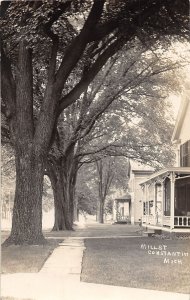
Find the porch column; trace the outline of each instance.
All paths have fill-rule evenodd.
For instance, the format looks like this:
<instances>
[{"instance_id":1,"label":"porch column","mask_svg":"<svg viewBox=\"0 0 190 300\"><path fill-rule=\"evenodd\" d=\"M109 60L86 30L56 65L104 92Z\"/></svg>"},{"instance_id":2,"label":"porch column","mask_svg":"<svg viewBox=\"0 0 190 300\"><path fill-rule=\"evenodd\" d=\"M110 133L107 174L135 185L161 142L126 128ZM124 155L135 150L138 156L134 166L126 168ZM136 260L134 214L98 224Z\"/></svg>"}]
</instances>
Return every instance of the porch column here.
<instances>
[{"instance_id":1,"label":"porch column","mask_svg":"<svg viewBox=\"0 0 190 300\"><path fill-rule=\"evenodd\" d=\"M134 203L134 195L135 197L134 192L129 193L131 194L131 198L130 209L130 215L131 223L133 226L135 222L135 218Z\"/></svg>"},{"instance_id":2,"label":"porch column","mask_svg":"<svg viewBox=\"0 0 190 300\"><path fill-rule=\"evenodd\" d=\"M113 200L113 206L112 210L113 220L115 223L116 219L117 209L117 205L116 200Z\"/></svg>"},{"instance_id":3,"label":"porch column","mask_svg":"<svg viewBox=\"0 0 190 300\"><path fill-rule=\"evenodd\" d=\"M146 215L146 224L148 224L149 214L149 208L148 193L148 185L147 183L145 187L147 189L145 191L146 195L145 193L146 197L145 203Z\"/></svg>"},{"instance_id":4,"label":"porch column","mask_svg":"<svg viewBox=\"0 0 190 300\"><path fill-rule=\"evenodd\" d=\"M164 223L164 209L165 195L164 180L162 180L161 183L161 200L162 198L161 207L162 213L161 220L161 224L163 227Z\"/></svg>"},{"instance_id":5,"label":"porch column","mask_svg":"<svg viewBox=\"0 0 190 300\"><path fill-rule=\"evenodd\" d=\"M142 224L144 220L145 221L144 209L145 197L145 188L146 190L145 186L147 185L141 185L142 195L141 211L141 220Z\"/></svg>"},{"instance_id":6,"label":"porch column","mask_svg":"<svg viewBox=\"0 0 190 300\"><path fill-rule=\"evenodd\" d=\"M175 200L174 202L175 198L175 174L172 172L170 175L171 191L170 206L171 204L170 215L170 229L173 229L174 227L174 216L175 204Z\"/></svg>"},{"instance_id":7,"label":"porch column","mask_svg":"<svg viewBox=\"0 0 190 300\"><path fill-rule=\"evenodd\" d=\"M156 184L157 184L155 180L153 184L154 192L153 190L154 195L153 202L153 206L154 210L153 208L154 220L154 225L157 225L157 212L156 214L157 210L157 207L156 209L157 205L157 199L156 188Z\"/></svg>"}]
</instances>

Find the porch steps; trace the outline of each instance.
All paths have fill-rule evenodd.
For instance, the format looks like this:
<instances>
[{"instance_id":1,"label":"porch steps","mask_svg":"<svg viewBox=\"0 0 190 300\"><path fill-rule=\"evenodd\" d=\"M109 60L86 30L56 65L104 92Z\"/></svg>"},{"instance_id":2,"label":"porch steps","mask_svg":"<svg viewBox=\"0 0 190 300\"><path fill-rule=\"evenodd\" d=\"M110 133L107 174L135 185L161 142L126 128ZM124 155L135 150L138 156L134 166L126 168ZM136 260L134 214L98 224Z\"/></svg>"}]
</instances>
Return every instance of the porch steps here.
<instances>
[{"instance_id":1,"label":"porch steps","mask_svg":"<svg viewBox=\"0 0 190 300\"><path fill-rule=\"evenodd\" d=\"M154 230L146 230L148 231L143 231L142 236L147 237L152 236L154 234Z\"/></svg>"},{"instance_id":2,"label":"porch steps","mask_svg":"<svg viewBox=\"0 0 190 300\"><path fill-rule=\"evenodd\" d=\"M142 231L142 236L146 237L150 237L154 235L155 236L162 238L169 239L190 239L190 232L185 232L187 233L181 232L169 232L158 229L154 229L146 228L146 230Z\"/></svg>"},{"instance_id":3,"label":"porch steps","mask_svg":"<svg viewBox=\"0 0 190 300\"><path fill-rule=\"evenodd\" d=\"M158 234L159 236L162 232L162 230L158 229L153 229L147 228L144 232L143 230L143 234L141 235L146 236L148 237L153 235L154 234Z\"/></svg>"}]
</instances>

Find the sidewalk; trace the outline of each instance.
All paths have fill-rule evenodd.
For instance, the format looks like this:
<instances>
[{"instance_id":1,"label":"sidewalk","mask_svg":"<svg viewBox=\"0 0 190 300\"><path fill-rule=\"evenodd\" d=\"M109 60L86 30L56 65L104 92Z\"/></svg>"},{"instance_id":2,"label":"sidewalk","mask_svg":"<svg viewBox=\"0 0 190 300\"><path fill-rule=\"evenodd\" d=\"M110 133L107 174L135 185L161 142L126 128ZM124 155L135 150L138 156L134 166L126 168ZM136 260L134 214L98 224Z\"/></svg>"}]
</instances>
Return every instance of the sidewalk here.
<instances>
[{"instance_id":1,"label":"sidewalk","mask_svg":"<svg viewBox=\"0 0 190 300\"><path fill-rule=\"evenodd\" d=\"M1 284L1 297L13 297L14 299L57 300L112 300L135 299L148 300L152 299L156 300L160 299L169 300L189 300L189 296L187 295L138 289L106 285L80 282L80 277L82 265L82 259L84 248L84 238L79 236L74 237L67 237L54 251L48 259L39 273L22 273L2 275ZM125 238L133 238L130 235ZM75 236L80 233L75 232Z\"/></svg>"}]
</instances>

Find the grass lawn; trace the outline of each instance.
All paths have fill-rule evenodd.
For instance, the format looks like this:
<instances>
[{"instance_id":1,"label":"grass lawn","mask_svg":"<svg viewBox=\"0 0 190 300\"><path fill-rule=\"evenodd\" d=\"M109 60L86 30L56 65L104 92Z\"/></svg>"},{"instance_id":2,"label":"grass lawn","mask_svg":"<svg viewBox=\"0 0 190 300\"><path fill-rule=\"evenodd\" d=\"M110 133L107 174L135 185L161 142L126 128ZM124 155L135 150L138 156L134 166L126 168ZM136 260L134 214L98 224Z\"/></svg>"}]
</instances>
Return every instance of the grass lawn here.
<instances>
[{"instance_id":1,"label":"grass lawn","mask_svg":"<svg viewBox=\"0 0 190 300\"><path fill-rule=\"evenodd\" d=\"M93 239L85 240L86 249L84 254L81 278L82 281L103 284L113 285L137 288L151 289L165 291L184 293L190 293L190 240L159 240L151 237L149 238L137 238L101 239ZM151 254L148 253L148 245L156 248L160 246L163 250L166 248L167 256L155 254L152 251L158 251L156 250L150 250ZM179 256L175 257L168 255L172 252L180 252ZM189 252L187 256L181 256L181 252ZM142 243L146 245L146 249L141 248ZM172 264L172 259L176 259L178 261ZM164 258L170 259L164 264Z\"/></svg>"},{"instance_id":2,"label":"grass lawn","mask_svg":"<svg viewBox=\"0 0 190 300\"><path fill-rule=\"evenodd\" d=\"M58 245L63 239L48 239L47 244L38 246L26 246L28 245L22 246L7 246L9 247L2 246L1 251L1 272L4 273L13 273L24 272L22 273L38 272L42 267L44 263L49 256Z\"/></svg>"}]
</instances>

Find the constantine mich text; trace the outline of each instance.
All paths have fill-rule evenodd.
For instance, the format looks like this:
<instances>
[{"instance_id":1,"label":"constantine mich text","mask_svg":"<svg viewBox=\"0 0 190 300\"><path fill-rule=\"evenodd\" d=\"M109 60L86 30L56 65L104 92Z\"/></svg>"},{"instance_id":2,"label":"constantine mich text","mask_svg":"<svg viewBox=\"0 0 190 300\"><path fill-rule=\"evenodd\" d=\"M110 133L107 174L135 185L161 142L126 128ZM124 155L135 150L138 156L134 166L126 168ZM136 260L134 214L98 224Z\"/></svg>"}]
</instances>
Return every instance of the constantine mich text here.
<instances>
[{"instance_id":1,"label":"constantine mich text","mask_svg":"<svg viewBox=\"0 0 190 300\"><path fill-rule=\"evenodd\" d=\"M182 264L182 259L179 259L183 257L188 257L189 255L189 253L188 252L178 251L170 251L167 249L167 245L161 244L157 246L153 245L141 244L140 248L147 251L147 254L152 255L161 256L165 256L164 261L162 261L166 264L170 263L173 264Z\"/></svg>"}]
</instances>

